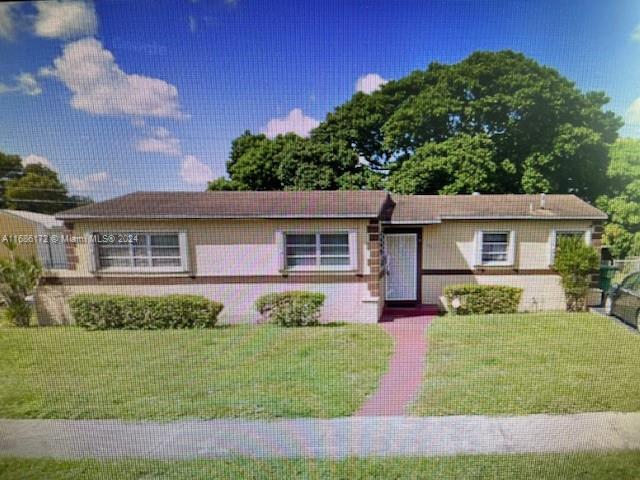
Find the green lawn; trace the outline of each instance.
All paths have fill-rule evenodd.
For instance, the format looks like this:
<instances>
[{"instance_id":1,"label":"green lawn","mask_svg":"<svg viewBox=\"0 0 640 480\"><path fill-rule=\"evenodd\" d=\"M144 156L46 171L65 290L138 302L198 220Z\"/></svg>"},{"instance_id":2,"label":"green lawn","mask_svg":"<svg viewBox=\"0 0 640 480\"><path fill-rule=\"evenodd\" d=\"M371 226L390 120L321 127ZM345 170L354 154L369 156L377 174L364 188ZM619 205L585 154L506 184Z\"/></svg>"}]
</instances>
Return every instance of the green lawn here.
<instances>
[{"instance_id":1,"label":"green lawn","mask_svg":"<svg viewBox=\"0 0 640 480\"><path fill-rule=\"evenodd\" d=\"M392 349L391 339L376 325L326 326L288 329L266 325L220 327L209 330L119 331L88 332L74 327L0 328L0 418L109 418L169 420L173 419L234 417L257 418L292 417L333 417L351 415L377 386L379 378L385 369Z\"/></svg>"},{"instance_id":2,"label":"green lawn","mask_svg":"<svg viewBox=\"0 0 640 480\"><path fill-rule=\"evenodd\" d=\"M554 479L575 479L612 480L637 479L640 468L640 452L627 452L612 454L533 455L486 455L427 458L353 459L340 461L290 460L267 460L263 461L244 459L200 461L173 461L169 462L141 460L101 461L87 460L69 461L12 459L0 459L0 478L7 480L16 479L24 480L45 478L55 480L83 478L87 480L112 478L121 480L140 479L207 479L211 478L230 479L339 479L352 480L377 478L388 479L533 479L537 480Z\"/></svg>"},{"instance_id":3,"label":"green lawn","mask_svg":"<svg viewBox=\"0 0 640 480\"><path fill-rule=\"evenodd\" d=\"M448 316L435 319L427 331L429 347L425 377L420 396L413 406L413 413L420 415L568 413L599 411L640 411L640 335L607 318L591 314L545 313L535 314L474 316Z\"/></svg>"}]
</instances>

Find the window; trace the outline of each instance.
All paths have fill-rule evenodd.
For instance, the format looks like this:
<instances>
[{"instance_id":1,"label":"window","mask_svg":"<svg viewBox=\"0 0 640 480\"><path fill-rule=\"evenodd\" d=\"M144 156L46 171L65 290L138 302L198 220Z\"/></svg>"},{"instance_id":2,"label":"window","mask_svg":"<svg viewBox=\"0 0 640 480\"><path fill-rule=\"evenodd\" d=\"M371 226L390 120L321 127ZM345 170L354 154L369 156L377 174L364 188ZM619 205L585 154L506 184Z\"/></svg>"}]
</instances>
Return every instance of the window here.
<instances>
[{"instance_id":1,"label":"window","mask_svg":"<svg viewBox=\"0 0 640 480\"><path fill-rule=\"evenodd\" d=\"M337 233L289 233L285 234L286 252L286 268L294 270L333 269L351 269L353 265L352 252L356 250L352 245L351 236L347 231Z\"/></svg>"},{"instance_id":2,"label":"window","mask_svg":"<svg viewBox=\"0 0 640 480\"><path fill-rule=\"evenodd\" d=\"M476 233L476 265L492 265L501 266L512 265L514 262L514 256L515 236L513 231L480 231Z\"/></svg>"},{"instance_id":3,"label":"window","mask_svg":"<svg viewBox=\"0 0 640 480\"><path fill-rule=\"evenodd\" d=\"M549 265L553 265L555 259L555 255L557 248L559 238L575 237L580 238L584 238L586 243L590 245L590 231L584 230L552 230L551 233L550 249L549 258Z\"/></svg>"},{"instance_id":4,"label":"window","mask_svg":"<svg viewBox=\"0 0 640 480\"><path fill-rule=\"evenodd\" d=\"M110 232L108 233L97 233L94 237L96 248L97 265L99 269L128 270L186 271L186 243L183 234L173 232L163 233Z\"/></svg>"}]
</instances>

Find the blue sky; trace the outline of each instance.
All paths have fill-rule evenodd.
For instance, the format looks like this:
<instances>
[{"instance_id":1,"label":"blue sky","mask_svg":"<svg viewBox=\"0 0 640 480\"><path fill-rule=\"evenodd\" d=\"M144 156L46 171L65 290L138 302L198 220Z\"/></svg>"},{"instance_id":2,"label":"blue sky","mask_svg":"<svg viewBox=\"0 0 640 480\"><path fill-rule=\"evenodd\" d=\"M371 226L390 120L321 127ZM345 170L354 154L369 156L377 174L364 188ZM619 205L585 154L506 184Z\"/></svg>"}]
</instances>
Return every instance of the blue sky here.
<instances>
[{"instance_id":1,"label":"blue sky","mask_svg":"<svg viewBox=\"0 0 640 480\"><path fill-rule=\"evenodd\" d=\"M20 154L25 160L50 162L74 193L88 194L98 199L136 190L203 190L208 179L223 175L231 140L247 129L273 134L289 130L303 134L360 88L373 89L383 80L398 78L433 61L448 63L458 61L476 50L514 49L555 68L585 90L604 90L612 99L609 107L627 120L622 135L640 137L640 85L640 1L560 1L356 1L140 0L105 0L94 3L62 2L0 5L0 151Z\"/></svg>"}]
</instances>

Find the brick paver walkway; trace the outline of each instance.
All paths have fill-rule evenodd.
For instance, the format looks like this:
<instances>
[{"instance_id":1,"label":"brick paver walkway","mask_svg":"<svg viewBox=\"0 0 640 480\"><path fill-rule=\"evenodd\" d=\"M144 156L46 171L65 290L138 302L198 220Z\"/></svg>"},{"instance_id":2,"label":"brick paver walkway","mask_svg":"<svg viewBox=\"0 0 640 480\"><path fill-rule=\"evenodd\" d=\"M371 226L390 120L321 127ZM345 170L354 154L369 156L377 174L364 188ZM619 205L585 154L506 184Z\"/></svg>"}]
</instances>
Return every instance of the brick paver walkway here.
<instances>
[{"instance_id":1,"label":"brick paver walkway","mask_svg":"<svg viewBox=\"0 0 640 480\"><path fill-rule=\"evenodd\" d=\"M425 334L425 329L433 317L428 315L406 317L396 316L389 321L380 324L394 340L394 350L387 373L383 376L377 391L370 397L356 414L356 416L397 416L406 415L408 405L413 401L419 390L423 377L427 344Z\"/></svg>"}]
</instances>

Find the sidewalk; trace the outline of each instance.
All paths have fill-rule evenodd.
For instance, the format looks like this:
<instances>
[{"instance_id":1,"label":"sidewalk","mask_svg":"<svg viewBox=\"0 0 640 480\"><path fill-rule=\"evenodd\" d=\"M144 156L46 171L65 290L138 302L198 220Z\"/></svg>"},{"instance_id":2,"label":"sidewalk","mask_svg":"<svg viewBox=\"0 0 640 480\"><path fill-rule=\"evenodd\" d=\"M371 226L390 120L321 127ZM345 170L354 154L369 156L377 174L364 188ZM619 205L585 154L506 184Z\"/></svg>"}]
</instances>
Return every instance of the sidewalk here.
<instances>
[{"instance_id":1,"label":"sidewalk","mask_svg":"<svg viewBox=\"0 0 640 480\"><path fill-rule=\"evenodd\" d=\"M424 456L493 453L526 453L640 450L640 413L601 412L570 415L535 415L511 417L465 416L431 417L356 417L333 419L291 419L271 421L253 421L228 419L166 423L126 422L115 420L0 420L0 456L75 458L120 458L127 457L167 459L213 458L236 456L245 456L257 458L276 457L341 458L353 456Z\"/></svg>"}]
</instances>

